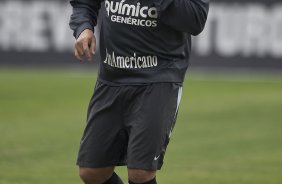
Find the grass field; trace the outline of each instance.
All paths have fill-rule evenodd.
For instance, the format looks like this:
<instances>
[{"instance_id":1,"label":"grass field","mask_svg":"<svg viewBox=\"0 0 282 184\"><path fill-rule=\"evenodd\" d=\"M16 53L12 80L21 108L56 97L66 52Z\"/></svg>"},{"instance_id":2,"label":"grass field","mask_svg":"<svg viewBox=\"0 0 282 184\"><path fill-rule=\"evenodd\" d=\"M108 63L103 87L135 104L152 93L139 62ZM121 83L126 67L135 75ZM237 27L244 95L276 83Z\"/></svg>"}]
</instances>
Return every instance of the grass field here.
<instances>
[{"instance_id":1,"label":"grass field","mask_svg":"<svg viewBox=\"0 0 282 184\"><path fill-rule=\"evenodd\" d=\"M180 108L177 125L166 155L165 164L158 176L159 184L282 184L282 76L262 76L257 74L253 76L237 75L209 74L203 75L196 73L191 73L184 85L184 93ZM96 72L86 71L40 71L0 70L0 184L76 184L80 183L75 162L80 137L84 128L87 105L93 90ZM126 182L126 168L122 167L117 170Z\"/></svg>"}]
</instances>

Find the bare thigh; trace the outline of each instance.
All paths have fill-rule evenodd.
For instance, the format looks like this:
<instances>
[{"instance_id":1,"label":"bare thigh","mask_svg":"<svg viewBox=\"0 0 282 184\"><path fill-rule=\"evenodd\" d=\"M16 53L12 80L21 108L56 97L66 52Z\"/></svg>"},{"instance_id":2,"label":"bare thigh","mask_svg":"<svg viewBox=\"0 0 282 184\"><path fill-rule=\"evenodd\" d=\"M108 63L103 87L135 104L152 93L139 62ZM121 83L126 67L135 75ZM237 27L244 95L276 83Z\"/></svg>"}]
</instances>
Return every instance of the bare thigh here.
<instances>
[{"instance_id":1,"label":"bare thigh","mask_svg":"<svg viewBox=\"0 0 282 184\"><path fill-rule=\"evenodd\" d=\"M155 178L156 176L156 171L151 171L139 169L132 169L128 168L128 176L129 180L135 183L144 183L149 181Z\"/></svg>"},{"instance_id":2,"label":"bare thigh","mask_svg":"<svg viewBox=\"0 0 282 184\"><path fill-rule=\"evenodd\" d=\"M80 167L79 169L79 173L80 177L83 181L86 184L101 184L108 180L112 175L114 171L114 167L96 168L92 168Z\"/></svg>"}]
</instances>

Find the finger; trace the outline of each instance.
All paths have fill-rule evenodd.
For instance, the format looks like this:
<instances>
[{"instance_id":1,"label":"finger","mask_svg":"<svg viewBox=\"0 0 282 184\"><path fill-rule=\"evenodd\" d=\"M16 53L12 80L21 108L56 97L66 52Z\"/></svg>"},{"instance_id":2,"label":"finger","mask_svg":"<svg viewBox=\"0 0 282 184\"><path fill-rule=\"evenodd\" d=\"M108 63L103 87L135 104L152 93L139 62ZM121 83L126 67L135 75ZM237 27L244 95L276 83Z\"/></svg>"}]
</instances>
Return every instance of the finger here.
<instances>
[{"instance_id":1,"label":"finger","mask_svg":"<svg viewBox=\"0 0 282 184\"><path fill-rule=\"evenodd\" d=\"M80 41L76 42L75 47L75 49L76 49L78 54L80 57L81 59L84 55L83 48L81 43Z\"/></svg>"},{"instance_id":2,"label":"finger","mask_svg":"<svg viewBox=\"0 0 282 184\"><path fill-rule=\"evenodd\" d=\"M95 36L93 36L90 50L91 50L92 54L95 55L96 49L96 40Z\"/></svg>"},{"instance_id":3,"label":"finger","mask_svg":"<svg viewBox=\"0 0 282 184\"><path fill-rule=\"evenodd\" d=\"M75 57L80 61L82 61L82 59L78 52L76 48L74 50Z\"/></svg>"},{"instance_id":4,"label":"finger","mask_svg":"<svg viewBox=\"0 0 282 184\"><path fill-rule=\"evenodd\" d=\"M85 57L89 60L93 59L92 58L92 55L90 51L90 46L88 40L84 40L83 43L83 51L85 55Z\"/></svg>"}]
</instances>

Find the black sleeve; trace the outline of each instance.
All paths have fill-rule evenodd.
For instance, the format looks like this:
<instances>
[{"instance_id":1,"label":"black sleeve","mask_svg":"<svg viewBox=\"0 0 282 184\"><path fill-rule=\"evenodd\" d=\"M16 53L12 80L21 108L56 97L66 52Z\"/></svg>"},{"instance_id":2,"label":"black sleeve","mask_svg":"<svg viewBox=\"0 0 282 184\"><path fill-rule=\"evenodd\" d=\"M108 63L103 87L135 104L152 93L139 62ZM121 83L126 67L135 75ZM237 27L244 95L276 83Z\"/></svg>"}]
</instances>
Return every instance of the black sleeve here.
<instances>
[{"instance_id":1,"label":"black sleeve","mask_svg":"<svg viewBox=\"0 0 282 184\"><path fill-rule=\"evenodd\" d=\"M189 33L189 34L196 35L200 34L204 28L207 18L209 7L209 1L211 0L173 0L166 9L161 12L161 14L160 18L163 23L177 30Z\"/></svg>"},{"instance_id":2,"label":"black sleeve","mask_svg":"<svg viewBox=\"0 0 282 184\"><path fill-rule=\"evenodd\" d=\"M98 12L100 8L101 0L70 0L70 4L72 5L73 9L72 15L71 15L69 24L71 29L75 32L73 34L75 38L78 38L82 31L86 29L90 29L94 31L94 27L97 23Z\"/></svg>"}]
</instances>

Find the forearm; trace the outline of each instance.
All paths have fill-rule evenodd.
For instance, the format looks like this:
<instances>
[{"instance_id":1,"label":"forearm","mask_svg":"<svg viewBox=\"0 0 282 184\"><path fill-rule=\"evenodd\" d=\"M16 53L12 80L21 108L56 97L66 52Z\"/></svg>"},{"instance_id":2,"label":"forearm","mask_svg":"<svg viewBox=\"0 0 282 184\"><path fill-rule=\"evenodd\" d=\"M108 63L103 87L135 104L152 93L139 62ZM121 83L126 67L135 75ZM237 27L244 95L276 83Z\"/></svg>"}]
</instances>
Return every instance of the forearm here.
<instances>
[{"instance_id":1,"label":"forearm","mask_svg":"<svg viewBox=\"0 0 282 184\"><path fill-rule=\"evenodd\" d=\"M94 31L94 27L97 23L98 12L100 8L100 0L71 0L70 3L71 4L73 8L73 12L70 18L70 22L69 23L70 27L74 32L73 34L75 38L78 38L81 32L86 29L90 29L90 30Z\"/></svg>"},{"instance_id":2,"label":"forearm","mask_svg":"<svg viewBox=\"0 0 282 184\"><path fill-rule=\"evenodd\" d=\"M161 21L165 24L172 27L177 30L181 31L186 32L193 35L197 35L201 33L204 28L207 18L209 7L209 1L211 0L173 0L173 1L161 14Z\"/></svg>"}]
</instances>

